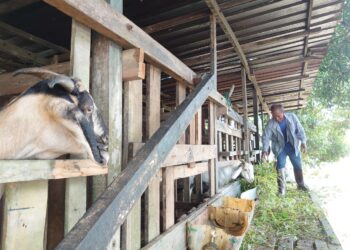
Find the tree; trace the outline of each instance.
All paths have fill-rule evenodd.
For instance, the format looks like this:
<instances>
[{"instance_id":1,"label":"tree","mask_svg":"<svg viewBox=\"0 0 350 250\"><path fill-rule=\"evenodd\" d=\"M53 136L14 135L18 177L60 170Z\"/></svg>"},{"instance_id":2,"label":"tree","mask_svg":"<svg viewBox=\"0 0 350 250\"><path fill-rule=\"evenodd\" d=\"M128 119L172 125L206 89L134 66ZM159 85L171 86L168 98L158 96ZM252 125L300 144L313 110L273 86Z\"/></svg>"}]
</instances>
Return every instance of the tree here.
<instances>
[{"instance_id":1,"label":"tree","mask_svg":"<svg viewBox=\"0 0 350 250\"><path fill-rule=\"evenodd\" d=\"M307 107L297 113L299 116L308 136L309 154L309 159L320 161L335 161L349 153L349 150L345 141L345 135L350 123L350 6L349 2L345 2L342 14L342 19L336 28L328 49L328 52L320 67L318 75L315 81L313 91L308 100Z\"/></svg>"}]
</instances>

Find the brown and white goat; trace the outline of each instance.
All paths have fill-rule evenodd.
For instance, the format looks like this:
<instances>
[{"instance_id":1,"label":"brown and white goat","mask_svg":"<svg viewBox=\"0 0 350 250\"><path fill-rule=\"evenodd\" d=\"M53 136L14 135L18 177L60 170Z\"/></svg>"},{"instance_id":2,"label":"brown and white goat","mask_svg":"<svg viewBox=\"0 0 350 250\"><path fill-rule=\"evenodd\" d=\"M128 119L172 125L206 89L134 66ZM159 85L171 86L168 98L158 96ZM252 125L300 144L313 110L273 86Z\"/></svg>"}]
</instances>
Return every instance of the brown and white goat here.
<instances>
[{"instance_id":1,"label":"brown and white goat","mask_svg":"<svg viewBox=\"0 0 350 250\"><path fill-rule=\"evenodd\" d=\"M24 74L30 74L38 77L44 79L28 89L2 109L0 112L0 159L53 159L65 154L84 155L97 162L105 164L108 160L108 132L104 123L91 96L84 88L81 80L38 68L29 68L16 71L13 75Z\"/></svg>"}]
</instances>

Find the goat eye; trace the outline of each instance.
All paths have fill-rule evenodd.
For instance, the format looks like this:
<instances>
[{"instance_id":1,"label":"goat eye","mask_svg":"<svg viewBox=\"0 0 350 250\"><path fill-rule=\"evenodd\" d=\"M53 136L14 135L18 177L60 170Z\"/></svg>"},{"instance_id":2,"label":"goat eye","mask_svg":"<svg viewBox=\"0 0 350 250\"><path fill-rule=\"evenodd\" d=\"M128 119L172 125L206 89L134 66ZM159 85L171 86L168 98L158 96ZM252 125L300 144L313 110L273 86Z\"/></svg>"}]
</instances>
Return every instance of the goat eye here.
<instances>
[{"instance_id":1,"label":"goat eye","mask_svg":"<svg viewBox=\"0 0 350 250\"><path fill-rule=\"evenodd\" d=\"M93 109L92 111L92 108L88 108L86 109L87 113L92 113Z\"/></svg>"}]
</instances>

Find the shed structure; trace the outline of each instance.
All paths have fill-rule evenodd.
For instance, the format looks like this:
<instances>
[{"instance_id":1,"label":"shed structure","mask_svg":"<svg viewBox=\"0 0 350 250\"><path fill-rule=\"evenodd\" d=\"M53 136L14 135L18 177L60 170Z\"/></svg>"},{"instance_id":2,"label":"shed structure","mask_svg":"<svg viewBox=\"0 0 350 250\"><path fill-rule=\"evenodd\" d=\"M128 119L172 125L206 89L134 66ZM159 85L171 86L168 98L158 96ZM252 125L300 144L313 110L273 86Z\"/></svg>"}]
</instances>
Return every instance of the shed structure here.
<instances>
[{"instance_id":1,"label":"shed structure","mask_svg":"<svg viewBox=\"0 0 350 250\"><path fill-rule=\"evenodd\" d=\"M305 104L335 28L341 17L342 0L145 0L43 0L0 0L0 106L6 105L10 99L36 83L37 79L26 76L13 77L11 71L26 67L43 67L59 73L71 74L82 79L89 88L109 128L109 144L110 161L107 168L85 159L11 160L0 160L1 249L141 249L186 249L186 222L207 219L206 205L220 203L223 195L239 195L239 182L223 183L219 174L223 168L239 168L242 161L255 162L259 161L261 125L270 117L269 105L282 102L287 110L301 109Z\"/></svg>"}]
</instances>

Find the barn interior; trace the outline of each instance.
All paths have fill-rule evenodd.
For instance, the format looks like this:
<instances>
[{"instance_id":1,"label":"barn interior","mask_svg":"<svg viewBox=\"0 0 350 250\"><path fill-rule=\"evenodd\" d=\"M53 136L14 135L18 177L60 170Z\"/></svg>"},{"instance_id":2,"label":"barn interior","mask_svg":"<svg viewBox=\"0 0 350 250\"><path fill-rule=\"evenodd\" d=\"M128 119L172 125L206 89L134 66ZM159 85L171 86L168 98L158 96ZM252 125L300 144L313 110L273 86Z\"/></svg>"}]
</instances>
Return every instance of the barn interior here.
<instances>
[{"instance_id":1,"label":"barn interior","mask_svg":"<svg viewBox=\"0 0 350 250\"><path fill-rule=\"evenodd\" d=\"M298 110L305 106L336 26L340 22L343 0L195 0L127 0L123 1L110 1L132 24L128 30L140 34L132 25L140 27L145 35L137 38L148 47L152 38L158 46L164 48L198 76L203 76L215 68L217 97L215 106L226 107L224 111L217 109L213 119L211 98L204 102L200 113L182 138L180 144L208 146L215 145L215 157L202 160L188 160L183 169L191 172L180 176L174 187L170 190L172 199L158 198L158 229L152 237L147 237L147 222L142 219L136 229L137 241L130 243L128 237L117 244L126 244L128 249L159 249L170 236L173 242L183 241L181 237L176 238L177 223L187 214L187 221L199 212L188 212L202 202L205 197L197 194L191 201L186 192L176 188L188 185L190 175L196 176L198 193L203 191L201 174L207 171L211 164L237 167L240 160L255 162L259 161L261 131L270 114L269 107L276 103L282 103L286 110ZM14 70L29 67L44 67L63 74L71 74L73 49L71 44L74 38L72 30L72 20L76 19L91 29L92 48L102 33L97 26L89 26L88 18L81 16L64 5L75 5L68 0L62 6L56 0L0 0L0 107L5 105L13 98L38 81L30 77L16 78L11 75ZM173 65L162 65L160 76L160 122L166 122L179 104L186 98L186 93L194 92L194 84L189 84L186 77L177 77L171 71ZM52 249L65 237L65 215L57 212L53 216L49 212L43 249ZM141 122L139 129L142 136L128 142L146 143L152 133L148 131L147 105L148 87L146 77L141 79L141 92L135 92L130 98L142 99L140 110ZM50 180L48 206L57 203L56 210L65 210L64 181ZM2 231L3 238L10 230L5 228L6 208L5 194L2 199L3 226ZM100 0L93 11L91 1L87 1L85 13L103 12L98 6L104 6ZM145 47L145 63L159 66L159 62L155 63ZM136 47L129 41L120 43L124 50ZM161 187L165 186L168 172L163 168ZM93 177L88 177L87 191L93 189ZM167 202L173 203L171 212L162 210ZM92 194L86 198L89 207L95 199ZM49 199L55 191L60 201ZM107 105L101 108L107 114L111 107ZM164 213L171 214L170 225L167 221ZM160 189L161 198L169 191ZM96 93L95 86L90 84L91 93ZM146 213L142 204L139 214ZM223 189L217 185L214 194ZM3 168L11 163L0 162ZM3 249L11 249L11 246L2 245ZM92 58L94 54L89 50L88 56ZM202 153L212 150L207 147ZM217 120L226 125L217 124ZM215 131L211 131L214 122ZM2 183L14 182L10 180Z\"/></svg>"}]
</instances>

